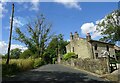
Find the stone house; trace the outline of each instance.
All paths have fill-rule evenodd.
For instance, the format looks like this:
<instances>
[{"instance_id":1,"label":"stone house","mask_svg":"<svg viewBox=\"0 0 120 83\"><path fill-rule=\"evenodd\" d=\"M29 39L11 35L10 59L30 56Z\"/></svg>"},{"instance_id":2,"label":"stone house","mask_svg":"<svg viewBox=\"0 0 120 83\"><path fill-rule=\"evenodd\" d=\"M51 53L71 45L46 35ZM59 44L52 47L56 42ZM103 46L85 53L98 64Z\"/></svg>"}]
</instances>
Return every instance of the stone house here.
<instances>
[{"instance_id":1,"label":"stone house","mask_svg":"<svg viewBox=\"0 0 120 83\"><path fill-rule=\"evenodd\" d=\"M91 34L87 33L86 38L82 38L78 36L80 35L76 32L75 31L74 36L71 32L70 35L70 43L66 46L67 54L69 52L73 52L77 54L78 56L78 58L82 58L82 59L86 58L97 59L101 57L107 57L107 55L105 56L103 56L103 53L106 51L110 57L116 58L115 54L115 50L119 50L120 50L120 49L118 49L119 47L116 49L116 45L114 44L112 44L108 43L95 40L92 40L90 35Z\"/></svg>"}]
</instances>

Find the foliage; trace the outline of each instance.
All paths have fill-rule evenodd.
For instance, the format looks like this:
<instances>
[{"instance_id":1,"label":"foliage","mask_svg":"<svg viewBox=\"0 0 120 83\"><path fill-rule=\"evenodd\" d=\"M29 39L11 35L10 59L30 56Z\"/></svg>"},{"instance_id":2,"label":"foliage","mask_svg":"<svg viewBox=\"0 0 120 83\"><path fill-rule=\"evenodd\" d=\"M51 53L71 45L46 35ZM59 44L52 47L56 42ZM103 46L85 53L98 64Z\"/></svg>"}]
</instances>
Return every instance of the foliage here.
<instances>
[{"instance_id":1,"label":"foliage","mask_svg":"<svg viewBox=\"0 0 120 83\"><path fill-rule=\"evenodd\" d=\"M119 56L120 58L120 52L118 52L117 51L116 56Z\"/></svg>"},{"instance_id":2,"label":"foliage","mask_svg":"<svg viewBox=\"0 0 120 83\"><path fill-rule=\"evenodd\" d=\"M21 52L20 58L22 59L26 59L33 55L33 53L28 49L26 50L22 53Z\"/></svg>"},{"instance_id":3,"label":"foliage","mask_svg":"<svg viewBox=\"0 0 120 83\"><path fill-rule=\"evenodd\" d=\"M74 52L70 52L65 54L64 53L63 58L64 60L68 60L77 56L76 55Z\"/></svg>"},{"instance_id":4,"label":"foliage","mask_svg":"<svg viewBox=\"0 0 120 83\"><path fill-rule=\"evenodd\" d=\"M61 34L54 36L50 42L47 48L45 53L44 54L44 59L46 62L47 63L55 63L56 59L57 61L58 54L65 54L66 52L66 47L65 47L68 43L68 42L63 40L63 35Z\"/></svg>"},{"instance_id":5,"label":"foliage","mask_svg":"<svg viewBox=\"0 0 120 83\"><path fill-rule=\"evenodd\" d=\"M18 64L13 63L15 64L2 64L2 76L7 76L14 75L16 73L20 72L20 68L16 65Z\"/></svg>"},{"instance_id":6,"label":"foliage","mask_svg":"<svg viewBox=\"0 0 120 83\"><path fill-rule=\"evenodd\" d=\"M21 50L22 49L16 48L14 50L13 48L10 52L10 58L18 59L21 53L22 53Z\"/></svg>"},{"instance_id":7,"label":"foliage","mask_svg":"<svg viewBox=\"0 0 120 83\"><path fill-rule=\"evenodd\" d=\"M3 58L1 59L6 58L5 55L1 54L0 53L0 58Z\"/></svg>"},{"instance_id":8,"label":"foliage","mask_svg":"<svg viewBox=\"0 0 120 83\"><path fill-rule=\"evenodd\" d=\"M103 20L98 23L97 31L101 32L101 33L103 36L104 37L99 40L112 43L118 42L116 41L120 41L120 10L115 10L117 11L114 11L106 16Z\"/></svg>"},{"instance_id":9,"label":"foliage","mask_svg":"<svg viewBox=\"0 0 120 83\"><path fill-rule=\"evenodd\" d=\"M34 64L34 68L39 67L45 64L43 60L40 58L36 59L35 58Z\"/></svg>"},{"instance_id":10,"label":"foliage","mask_svg":"<svg viewBox=\"0 0 120 83\"><path fill-rule=\"evenodd\" d=\"M18 59L20 56L22 52L21 53L21 49L17 48L13 49L10 51L10 59ZM6 55L1 55L2 57L2 59L7 59L8 53L4 54Z\"/></svg>"},{"instance_id":11,"label":"foliage","mask_svg":"<svg viewBox=\"0 0 120 83\"><path fill-rule=\"evenodd\" d=\"M10 63L9 64L5 64L5 61L7 60L3 59L2 62L2 75L5 76L9 76L14 75L20 72L26 71L40 66L44 65L44 61L41 59L39 58L35 59L29 58L27 59L10 59Z\"/></svg>"},{"instance_id":12,"label":"foliage","mask_svg":"<svg viewBox=\"0 0 120 83\"><path fill-rule=\"evenodd\" d=\"M23 31L19 30L21 29L17 27L16 29L16 33L17 35L18 36L14 37L14 39L19 41L25 44L32 53L33 51L33 54L37 54L37 57L42 57L43 54L47 45L46 44L51 37L50 32L51 24L47 24L45 21L45 19L43 15L39 16L38 15L37 19L32 22L31 22L26 25L27 31L26 29L27 33L26 31L27 34L26 35Z\"/></svg>"},{"instance_id":13,"label":"foliage","mask_svg":"<svg viewBox=\"0 0 120 83\"><path fill-rule=\"evenodd\" d=\"M117 63L120 63L120 52L118 52L116 53Z\"/></svg>"}]
</instances>

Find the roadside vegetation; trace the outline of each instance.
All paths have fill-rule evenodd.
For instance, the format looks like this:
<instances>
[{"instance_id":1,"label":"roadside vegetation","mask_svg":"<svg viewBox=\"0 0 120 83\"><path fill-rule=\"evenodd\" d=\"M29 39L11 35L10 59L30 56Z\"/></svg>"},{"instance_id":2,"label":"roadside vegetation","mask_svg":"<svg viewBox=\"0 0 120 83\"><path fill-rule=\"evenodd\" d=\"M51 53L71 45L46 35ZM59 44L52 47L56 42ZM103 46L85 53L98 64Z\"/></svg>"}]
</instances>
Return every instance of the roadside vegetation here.
<instances>
[{"instance_id":1,"label":"roadside vegetation","mask_svg":"<svg viewBox=\"0 0 120 83\"><path fill-rule=\"evenodd\" d=\"M26 33L20 28L22 27L16 27L15 30L15 35L13 35L13 39L20 42L24 44L27 48L23 53L22 50L22 49L17 48L10 50L10 57L8 57L8 54L2 55L2 74L4 76L10 76L15 74L21 72L36 68L46 64L54 64L57 60L58 54L62 55L66 53L66 49L65 47L68 43L69 42L65 41L62 34L54 35L56 34L51 33L51 30L52 24L47 23L45 18L42 13L41 15L36 17L36 18L30 22L26 24L25 28L27 32ZM9 63L6 64L6 62L9 58Z\"/></svg>"},{"instance_id":2,"label":"roadside vegetation","mask_svg":"<svg viewBox=\"0 0 120 83\"><path fill-rule=\"evenodd\" d=\"M65 60L65 61L70 59L73 58L77 58L77 56L74 52L70 52L63 55L63 60Z\"/></svg>"},{"instance_id":3,"label":"roadside vegetation","mask_svg":"<svg viewBox=\"0 0 120 83\"><path fill-rule=\"evenodd\" d=\"M3 59L2 62L2 76L9 76L17 74L17 73L25 71L36 68L40 66L45 64L44 61L43 62L41 58L34 59L30 58L26 59L11 59L9 65L5 64L6 60L7 59Z\"/></svg>"},{"instance_id":4,"label":"roadside vegetation","mask_svg":"<svg viewBox=\"0 0 120 83\"><path fill-rule=\"evenodd\" d=\"M17 48L11 50L10 53L10 57L8 57L8 54L2 55L2 63L1 62L0 64L2 64L2 74L4 76L9 76L17 74L17 73L25 71L39 67L46 64L54 64L57 60L59 54L62 55L63 59L64 60L66 61L71 59L72 58L77 58L77 55L74 53L69 53L65 54L66 52L66 48L65 46L70 42L68 42L64 40L64 36L61 34L56 35L52 33L51 32L52 24L48 23L46 19L42 13L41 15L36 17L37 18L31 18L31 22L28 22L24 28L25 29L27 30L24 30L23 31L21 27L16 27L15 30L16 33L15 34L13 37L13 39L20 42L25 45L28 49L23 52L22 51L21 49ZM106 17L106 20L105 20L104 19L102 23L98 23L98 28L98 32L102 32L102 35L106 35L100 40L103 41L111 43L115 43L118 41L120 41L120 28L118 25L119 19L117 19L117 22L109 23L110 18L111 19L113 19L114 22L114 18L112 18L112 14L112 13ZM117 18L120 14L120 13L117 9L117 11L114 11L117 16ZM6 64L6 59L10 59L9 64ZM105 27L105 30L102 30L100 27L102 26ZM104 21L106 21L108 21L108 23L106 25ZM82 66L86 63L88 61L83 61L84 64ZM89 68L94 68L93 65ZM120 54L118 54L118 57L120 57ZM79 61L78 65L81 65ZM98 65L96 65L96 68L98 68ZM113 34L113 33L117 33L118 34ZM96 62L92 62L93 64ZM78 60L81 61L83 60ZM115 23L117 24L114 24ZM25 31L27 32L24 32ZM119 64L119 61L118 62Z\"/></svg>"}]
</instances>

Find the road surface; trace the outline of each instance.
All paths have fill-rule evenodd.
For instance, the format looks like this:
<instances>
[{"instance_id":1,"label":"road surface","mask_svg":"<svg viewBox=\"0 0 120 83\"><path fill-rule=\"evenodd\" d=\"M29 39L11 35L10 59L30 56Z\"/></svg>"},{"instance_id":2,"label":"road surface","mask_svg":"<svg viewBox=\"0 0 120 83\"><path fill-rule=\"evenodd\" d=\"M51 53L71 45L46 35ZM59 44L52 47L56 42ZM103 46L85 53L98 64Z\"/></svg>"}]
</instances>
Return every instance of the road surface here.
<instances>
[{"instance_id":1,"label":"road surface","mask_svg":"<svg viewBox=\"0 0 120 83\"><path fill-rule=\"evenodd\" d=\"M13 82L16 83L20 82L27 83L37 82L42 83L56 83L60 82L61 83L61 82L68 83L110 83L110 82L103 80L105 79L99 78L97 77L87 73L83 72L79 70L73 69L75 68L65 66L58 64L47 64L49 65L45 65L39 68L35 69L25 72L19 74L8 79L9 78L3 78L3 83L9 83Z\"/></svg>"}]
</instances>

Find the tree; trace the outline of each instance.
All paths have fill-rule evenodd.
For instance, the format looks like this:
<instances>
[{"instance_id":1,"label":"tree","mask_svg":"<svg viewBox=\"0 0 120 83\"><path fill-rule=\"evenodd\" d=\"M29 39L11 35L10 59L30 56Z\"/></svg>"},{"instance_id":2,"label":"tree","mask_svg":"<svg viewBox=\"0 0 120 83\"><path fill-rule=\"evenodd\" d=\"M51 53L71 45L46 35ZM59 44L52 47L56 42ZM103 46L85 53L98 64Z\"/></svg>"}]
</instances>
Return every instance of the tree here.
<instances>
[{"instance_id":1,"label":"tree","mask_svg":"<svg viewBox=\"0 0 120 83\"><path fill-rule=\"evenodd\" d=\"M64 41L63 36L64 35L60 34L58 36L58 52L61 54L65 54L66 52L66 47L65 46L69 43L66 41Z\"/></svg>"},{"instance_id":2,"label":"tree","mask_svg":"<svg viewBox=\"0 0 120 83\"><path fill-rule=\"evenodd\" d=\"M14 50L13 48L10 52L11 57L9 58L13 58L18 59L21 53L22 53L21 50L22 49L16 48Z\"/></svg>"},{"instance_id":3,"label":"tree","mask_svg":"<svg viewBox=\"0 0 120 83\"><path fill-rule=\"evenodd\" d=\"M24 59L29 58L29 57L35 55L28 49L26 50L22 53L20 54L20 58Z\"/></svg>"},{"instance_id":4,"label":"tree","mask_svg":"<svg viewBox=\"0 0 120 83\"><path fill-rule=\"evenodd\" d=\"M117 11L114 11L106 16L105 17L105 18L98 23L97 27L97 31L101 32L101 33L103 36L104 37L99 40L111 43L117 43L115 42L120 41L120 10L115 10Z\"/></svg>"},{"instance_id":5,"label":"tree","mask_svg":"<svg viewBox=\"0 0 120 83\"><path fill-rule=\"evenodd\" d=\"M68 42L63 40L63 35L61 34L54 36L50 42L47 48L45 53L44 54L44 58L47 63L54 63L55 60L57 60L58 54L65 54L66 52L66 47L65 47L68 43Z\"/></svg>"},{"instance_id":6,"label":"tree","mask_svg":"<svg viewBox=\"0 0 120 83\"><path fill-rule=\"evenodd\" d=\"M2 57L2 59L6 57L2 54L0 54L0 60Z\"/></svg>"},{"instance_id":7,"label":"tree","mask_svg":"<svg viewBox=\"0 0 120 83\"><path fill-rule=\"evenodd\" d=\"M39 16L34 21L27 24L26 26L28 33L27 31L28 35L21 31L20 28L16 28L16 34L19 36L15 37L14 38L14 39L19 41L25 44L32 53L38 55L35 57L42 57L42 56L47 45L48 40L51 38L50 32L51 24L47 24L45 21L45 19L43 15Z\"/></svg>"}]
</instances>

